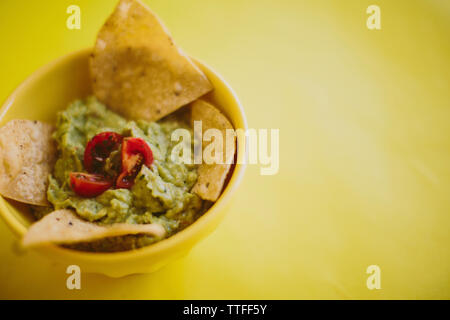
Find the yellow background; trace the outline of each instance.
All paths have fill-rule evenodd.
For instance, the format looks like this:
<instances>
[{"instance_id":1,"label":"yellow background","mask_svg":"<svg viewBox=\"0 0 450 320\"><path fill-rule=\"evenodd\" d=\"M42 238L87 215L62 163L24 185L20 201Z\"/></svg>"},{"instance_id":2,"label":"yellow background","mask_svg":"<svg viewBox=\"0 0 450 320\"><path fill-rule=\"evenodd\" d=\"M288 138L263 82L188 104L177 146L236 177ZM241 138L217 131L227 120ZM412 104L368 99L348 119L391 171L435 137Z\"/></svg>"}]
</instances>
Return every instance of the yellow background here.
<instances>
[{"instance_id":1,"label":"yellow background","mask_svg":"<svg viewBox=\"0 0 450 320\"><path fill-rule=\"evenodd\" d=\"M267 0L147 0L149 4L166 23L178 43L190 54L208 63L227 79L242 100L251 128L280 128L280 170L276 176L261 176L257 165L250 166L228 215L216 231L192 250L188 256L153 274L113 279L98 275L83 275L81 291L66 290L65 266L57 265L34 253L21 251L7 226L0 221L0 298L100 298L165 299L264 298L273 299L328 298L450 298L450 1L334 0L277 1ZM28 75L41 66L64 54L93 44L96 33L117 2L112 0L1 0L0 5L0 69L0 97L2 101ZM366 9L371 3L381 6L382 31L368 31ZM82 30L68 30L66 8L71 4L80 5L82 13ZM373 263L381 267L381 290L368 290L366 268Z\"/></svg>"}]
</instances>

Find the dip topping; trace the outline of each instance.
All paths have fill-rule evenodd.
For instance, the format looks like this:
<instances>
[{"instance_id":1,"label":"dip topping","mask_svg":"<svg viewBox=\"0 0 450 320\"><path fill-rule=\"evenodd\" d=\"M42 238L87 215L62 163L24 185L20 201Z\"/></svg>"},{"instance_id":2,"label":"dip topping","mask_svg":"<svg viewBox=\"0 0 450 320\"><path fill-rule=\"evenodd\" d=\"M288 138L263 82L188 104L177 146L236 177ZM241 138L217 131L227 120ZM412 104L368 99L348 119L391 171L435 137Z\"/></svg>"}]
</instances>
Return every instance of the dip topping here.
<instances>
[{"instance_id":1,"label":"dip topping","mask_svg":"<svg viewBox=\"0 0 450 320\"><path fill-rule=\"evenodd\" d=\"M106 159L110 156L111 152L119 148L122 138L120 134L113 132L103 132L94 136L88 143L85 150L84 157L84 165L86 170L91 173L102 173Z\"/></svg>"},{"instance_id":2,"label":"dip topping","mask_svg":"<svg viewBox=\"0 0 450 320\"><path fill-rule=\"evenodd\" d=\"M141 169L144 163L149 168L153 162L153 154L150 148L143 138L134 138L132 137L123 139L122 148L122 171L118 178L116 182L116 187L130 189L134 183L134 180L138 173Z\"/></svg>"},{"instance_id":3,"label":"dip topping","mask_svg":"<svg viewBox=\"0 0 450 320\"><path fill-rule=\"evenodd\" d=\"M73 172L70 173L70 185L73 191L78 195L84 197L95 197L114 186L114 180L116 188L130 189L134 185L134 180L144 164L149 168L153 162L153 154L149 146L145 140L141 138L131 137L123 138L120 134L109 131L96 134L87 144L84 154L84 165L86 170L91 173ZM111 173L106 164L114 157L114 153L121 148L121 158L116 170Z\"/></svg>"},{"instance_id":4,"label":"dip topping","mask_svg":"<svg viewBox=\"0 0 450 320\"><path fill-rule=\"evenodd\" d=\"M70 184L75 193L83 197L94 197L99 195L111 187L112 187L113 183L109 180L107 180L104 176L96 174L92 174L76 172L72 172L69 174L70 178Z\"/></svg>"}]
</instances>

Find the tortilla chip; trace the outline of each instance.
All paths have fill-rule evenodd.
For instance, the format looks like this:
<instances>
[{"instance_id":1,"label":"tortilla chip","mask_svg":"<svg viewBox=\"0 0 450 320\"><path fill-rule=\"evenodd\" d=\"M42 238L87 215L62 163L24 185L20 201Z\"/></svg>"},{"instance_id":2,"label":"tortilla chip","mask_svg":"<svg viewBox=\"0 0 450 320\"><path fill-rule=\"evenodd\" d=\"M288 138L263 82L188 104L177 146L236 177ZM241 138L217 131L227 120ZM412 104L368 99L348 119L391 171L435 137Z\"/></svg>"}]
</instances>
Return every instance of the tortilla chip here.
<instances>
[{"instance_id":1,"label":"tortilla chip","mask_svg":"<svg viewBox=\"0 0 450 320\"><path fill-rule=\"evenodd\" d=\"M30 247L49 243L64 244L68 244L80 242L84 242L111 237L136 234L146 234L161 238L165 236L166 232L163 226L159 224L135 224L121 223L103 226L83 220L71 210L64 209L52 212L31 226L23 238L22 243L24 247Z\"/></svg>"},{"instance_id":2,"label":"tortilla chip","mask_svg":"<svg viewBox=\"0 0 450 320\"><path fill-rule=\"evenodd\" d=\"M204 135L205 131L212 128L220 130L223 137L223 149L220 157L224 159L223 164L211 164L201 163L198 169L198 178L196 183L192 189L192 192L197 194L201 199L212 201L216 201L220 195L226 180L227 175L233 162L236 149L236 137L234 137L232 143L226 143L226 130L234 128L225 115L212 105L202 100L197 100L191 104L191 120L193 125L194 121L202 121L202 130ZM203 151L211 142L209 141L202 141Z\"/></svg>"},{"instance_id":3,"label":"tortilla chip","mask_svg":"<svg viewBox=\"0 0 450 320\"><path fill-rule=\"evenodd\" d=\"M48 183L48 176L52 171L56 158L56 147L52 138L53 127L48 124L36 121L24 120L12 120L0 128L0 194L5 197L29 204L40 205L48 205L46 194Z\"/></svg>"},{"instance_id":4,"label":"tortilla chip","mask_svg":"<svg viewBox=\"0 0 450 320\"><path fill-rule=\"evenodd\" d=\"M156 15L146 6L137 0L121 0L113 13L99 32L90 63L93 90L97 98L113 110L128 118L155 121L183 106L212 90L212 85L199 68L174 43L168 31Z\"/></svg>"}]
</instances>

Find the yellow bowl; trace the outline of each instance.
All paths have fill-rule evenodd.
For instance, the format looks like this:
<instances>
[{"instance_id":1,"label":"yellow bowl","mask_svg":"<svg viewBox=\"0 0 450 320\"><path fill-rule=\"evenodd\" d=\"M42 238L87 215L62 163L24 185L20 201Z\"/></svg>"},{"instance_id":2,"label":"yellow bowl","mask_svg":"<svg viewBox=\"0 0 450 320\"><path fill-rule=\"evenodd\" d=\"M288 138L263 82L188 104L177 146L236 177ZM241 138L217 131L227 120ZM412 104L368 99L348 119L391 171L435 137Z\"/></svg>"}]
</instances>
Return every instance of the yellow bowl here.
<instances>
[{"instance_id":1,"label":"yellow bowl","mask_svg":"<svg viewBox=\"0 0 450 320\"><path fill-rule=\"evenodd\" d=\"M66 249L55 245L49 245L35 249L53 260L68 265L78 265L83 272L101 273L113 277L118 277L135 273L146 273L155 271L175 259L186 254L196 243L214 230L226 212L226 208L243 176L246 164L240 164L245 156L246 142L244 137L238 137L237 150L238 161L228 184L219 199L205 214L189 227L169 238L147 247L130 251L115 253L97 253L83 252ZM68 103L75 99L85 97L91 93L88 65L88 59L91 49L85 49L65 56L45 66L33 74L15 90L0 109L0 126L12 119L28 119L45 121L51 123L55 123L57 111L66 107ZM247 129L246 118L242 107L236 95L223 78L216 73L210 68L194 59L197 65L202 69L213 85L215 89L205 97L209 101L222 110L228 117L236 129ZM33 220L26 205L4 198L0 197L0 214L7 224L18 236L22 237Z\"/></svg>"}]
</instances>

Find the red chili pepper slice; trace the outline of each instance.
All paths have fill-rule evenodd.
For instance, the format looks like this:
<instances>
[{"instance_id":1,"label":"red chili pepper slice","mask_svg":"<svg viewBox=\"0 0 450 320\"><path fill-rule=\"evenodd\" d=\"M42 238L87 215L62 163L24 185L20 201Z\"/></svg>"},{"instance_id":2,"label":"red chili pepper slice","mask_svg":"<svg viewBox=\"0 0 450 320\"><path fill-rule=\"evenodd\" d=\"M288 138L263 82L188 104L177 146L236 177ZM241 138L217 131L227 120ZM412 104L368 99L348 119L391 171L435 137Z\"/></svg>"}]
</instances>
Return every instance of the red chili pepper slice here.
<instances>
[{"instance_id":1,"label":"red chili pepper slice","mask_svg":"<svg viewBox=\"0 0 450 320\"><path fill-rule=\"evenodd\" d=\"M121 135L117 133L113 132L102 132L93 137L88 143L85 150L84 157L84 165L87 171L93 173L100 173L106 160L112 152L118 148L123 139Z\"/></svg>"},{"instance_id":2,"label":"red chili pepper slice","mask_svg":"<svg viewBox=\"0 0 450 320\"><path fill-rule=\"evenodd\" d=\"M70 183L71 187L76 194L83 197L93 197L97 196L101 194L108 189L112 187L113 182L100 175L96 174L92 174L76 172L71 172L69 175L70 179Z\"/></svg>"},{"instance_id":3,"label":"red chili pepper slice","mask_svg":"<svg viewBox=\"0 0 450 320\"><path fill-rule=\"evenodd\" d=\"M140 170L143 164L150 167L153 162L153 154L149 146L144 139L140 138L124 138L122 144L122 171L116 181L116 188L131 188L134 183L134 179Z\"/></svg>"}]
</instances>

